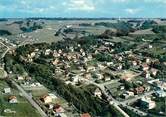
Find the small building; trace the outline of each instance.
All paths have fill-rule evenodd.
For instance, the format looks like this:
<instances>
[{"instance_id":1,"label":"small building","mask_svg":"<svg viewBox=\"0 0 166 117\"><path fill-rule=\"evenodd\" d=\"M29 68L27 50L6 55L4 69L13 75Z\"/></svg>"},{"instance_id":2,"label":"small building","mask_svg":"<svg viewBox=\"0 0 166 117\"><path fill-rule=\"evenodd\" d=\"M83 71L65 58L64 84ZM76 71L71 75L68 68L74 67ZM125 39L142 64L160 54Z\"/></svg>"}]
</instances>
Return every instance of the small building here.
<instances>
[{"instance_id":1,"label":"small building","mask_svg":"<svg viewBox=\"0 0 166 117\"><path fill-rule=\"evenodd\" d=\"M151 68L150 71L152 76L156 76L158 72L158 70L154 68Z\"/></svg>"},{"instance_id":2,"label":"small building","mask_svg":"<svg viewBox=\"0 0 166 117\"><path fill-rule=\"evenodd\" d=\"M57 99L57 96L52 93L47 94L54 100L55 99Z\"/></svg>"},{"instance_id":3,"label":"small building","mask_svg":"<svg viewBox=\"0 0 166 117\"><path fill-rule=\"evenodd\" d=\"M4 88L4 93L11 93L11 89L9 88Z\"/></svg>"},{"instance_id":4,"label":"small building","mask_svg":"<svg viewBox=\"0 0 166 117\"><path fill-rule=\"evenodd\" d=\"M148 71L143 71L142 74L142 76L146 78L150 78L150 72Z\"/></svg>"},{"instance_id":5,"label":"small building","mask_svg":"<svg viewBox=\"0 0 166 117\"><path fill-rule=\"evenodd\" d=\"M24 80L24 77L22 76L17 76L17 80Z\"/></svg>"},{"instance_id":6,"label":"small building","mask_svg":"<svg viewBox=\"0 0 166 117\"><path fill-rule=\"evenodd\" d=\"M159 90L155 92L156 96L159 97L166 97L166 92L162 90Z\"/></svg>"},{"instance_id":7,"label":"small building","mask_svg":"<svg viewBox=\"0 0 166 117\"><path fill-rule=\"evenodd\" d=\"M80 117L90 117L92 116L88 113L84 113L83 115L82 113Z\"/></svg>"},{"instance_id":8,"label":"small building","mask_svg":"<svg viewBox=\"0 0 166 117\"><path fill-rule=\"evenodd\" d=\"M152 109L156 107L156 105L155 101L152 101L150 97L145 97L141 98L141 107L148 109Z\"/></svg>"},{"instance_id":9,"label":"small building","mask_svg":"<svg viewBox=\"0 0 166 117\"><path fill-rule=\"evenodd\" d=\"M10 96L8 100L10 104L11 103L14 104L14 103L18 103L17 98L16 96Z\"/></svg>"},{"instance_id":10,"label":"small building","mask_svg":"<svg viewBox=\"0 0 166 117\"><path fill-rule=\"evenodd\" d=\"M135 66L137 65L137 61L132 61L132 65Z\"/></svg>"},{"instance_id":11,"label":"small building","mask_svg":"<svg viewBox=\"0 0 166 117\"><path fill-rule=\"evenodd\" d=\"M132 96L134 96L134 92L128 91L127 91L123 94L121 95L126 99Z\"/></svg>"},{"instance_id":12,"label":"small building","mask_svg":"<svg viewBox=\"0 0 166 117\"><path fill-rule=\"evenodd\" d=\"M49 103L53 102L52 101L52 100L51 96L47 95L43 95L45 96L41 97L41 101L46 104Z\"/></svg>"},{"instance_id":13,"label":"small building","mask_svg":"<svg viewBox=\"0 0 166 117\"><path fill-rule=\"evenodd\" d=\"M166 82L162 81L157 81L153 83L158 89L166 91Z\"/></svg>"},{"instance_id":14,"label":"small building","mask_svg":"<svg viewBox=\"0 0 166 117\"><path fill-rule=\"evenodd\" d=\"M134 89L134 94L140 94L144 92L145 90L146 89L142 86L138 87Z\"/></svg>"},{"instance_id":15,"label":"small building","mask_svg":"<svg viewBox=\"0 0 166 117\"><path fill-rule=\"evenodd\" d=\"M56 104L55 104L53 108L53 111L56 113L63 113L64 111L64 109L60 106L62 105Z\"/></svg>"},{"instance_id":16,"label":"small building","mask_svg":"<svg viewBox=\"0 0 166 117\"><path fill-rule=\"evenodd\" d=\"M101 98L102 94L101 90L98 88L94 91L94 95L97 97Z\"/></svg>"},{"instance_id":17,"label":"small building","mask_svg":"<svg viewBox=\"0 0 166 117\"><path fill-rule=\"evenodd\" d=\"M145 71L149 70L149 66L146 64L142 64L142 66L141 66L143 71Z\"/></svg>"}]
</instances>

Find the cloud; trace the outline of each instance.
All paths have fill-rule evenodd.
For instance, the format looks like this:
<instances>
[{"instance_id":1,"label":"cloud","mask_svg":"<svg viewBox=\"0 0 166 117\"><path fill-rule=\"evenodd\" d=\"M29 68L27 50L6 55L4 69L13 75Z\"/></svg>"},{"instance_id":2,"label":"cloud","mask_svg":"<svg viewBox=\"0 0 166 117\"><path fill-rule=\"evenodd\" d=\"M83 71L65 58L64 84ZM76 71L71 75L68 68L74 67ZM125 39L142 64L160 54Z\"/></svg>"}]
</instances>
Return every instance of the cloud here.
<instances>
[{"instance_id":1,"label":"cloud","mask_svg":"<svg viewBox=\"0 0 166 117\"><path fill-rule=\"evenodd\" d=\"M131 0L112 0L112 2L119 3L129 2Z\"/></svg>"},{"instance_id":2,"label":"cloud","mask_svg":"<svg viewBox=\"0 0 166 117\"><path fill-rule=\"evenodd\" d=\"M95 5L91 2L93 1L87 0L71 0L67 2L64 2L63 4L65 7L66 5L68 10L72 10L87 11L91 11L95 10Z\"/></svg>"},{"instance_id":3,"label":"cloud","mask_svg":"<svg viewBox=\"0 0 166 117\"><path fill-rule=\"evenodd\" d=\"M162 3L166 4L166 0L144 0L145 2L154 3Z\"/></svg>"},{"instance_id":4,"label":"cloud","mask_svg":"<svg viewBox=\"0 0 166 117\"><path fill-rule=\"evenodd\" d=\"M135 14L141 11L141 9L136 9L129 8L125 9L126 12L130 14Z\"/></svg>"}]
</instances>

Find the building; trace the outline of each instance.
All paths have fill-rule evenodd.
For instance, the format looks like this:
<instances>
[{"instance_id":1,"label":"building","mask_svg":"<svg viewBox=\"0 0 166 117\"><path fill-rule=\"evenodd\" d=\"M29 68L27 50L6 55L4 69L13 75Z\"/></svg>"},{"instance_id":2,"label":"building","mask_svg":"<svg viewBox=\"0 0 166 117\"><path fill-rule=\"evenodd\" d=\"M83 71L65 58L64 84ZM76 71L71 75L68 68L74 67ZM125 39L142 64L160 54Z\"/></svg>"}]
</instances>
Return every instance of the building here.
<instances>
[{"instance_id":1,"label":"building","mask_svg":"<svg viewBox=\"0 0 166 117\"><path fill-rule=\"evenodd\" d=\"M150 97L145 97L141 98L141 107L148 109L152 109L156 107L156 105L155 101L152 101Z\"/></svg>"},{"instance_id":2,"label":"building","mask_svg":"<svg viewBox=\"0 0 166 117\"><path fill-rule=\"evenodd\" d=\"M17 98L16 96L10 96L8 100L10 104L11 103L14 104L14 103L18 103Z\"/></svg>"},{"instance_id":3,"label":"building","mask_svg":"<svg viewBox=\"0 0 166 117\"><path fill-rule=\"evenodd\" d=\"M126 91L122 96L126 99L132 96L134 96L134 92L128 91Z\"/></svg>"},{"instance_id":4,"label":"building","mask_svg":"<svg viewBox=\"0 0 166 117\"><path fill-rule=\"evenodd\" d=\"M102 94L101 90L98 88L97 88L94 93L95 96L101 98Z\"/></svg>"},{"instance_id":5,"label":"building","mask_svg":"<svg viewBox=\"0 0 166 117\"><path fill-rule=\"evenodd\" d=\"M150 71L152 76L156 76L158 72L158 70L154 68L151 68Z\"/></svg>"},{"instance_id":6,"label":"building","mask_svg":"<svg viewBox=\"0 0 166 117\"><path fill-rule=\"evenodd\" d=\"M142 86L138 87L134 89L134 94L140 94L144 92L145 90L146 89Z\"/></svg>"},{"instance_id":7,"label":"building","mask_svg":"<svg viewBox=\"0 0 166 117\"><path fill-rule=\"evenodd\" d=\"M158 89L166 91L166 82L162 81L157 81L155 82L154 83L154 84Z\"/></svg>"},{"instance_id":8,"label":"building","mask_svg":"<svg viewBox=\"0 0 166 117\"><path fill-rule=\"evenodd\" d=\"M80 117L90 117L92 116L88 113L84 113L83 115L82 113Z\"/></svg>"},{"instance_id":9,"label":"building","mask_svg":"<svg viewBox=\"0 0 166 117\"><path fill-rule=\"evenodd\" d=\"M20 76L17 76L17 80L24 80L24 77Z\"/></svg>"},{"instance_id":10,"label":"building","mask_svg":"<svg viewBox=\"0 0 166 117\"><path fill-rule=\"evenodd\" d=\"M9 88L4 88L4 93L11 93L11 89Z\"/></svg>"},{"instance_id":11,"label":"building","mask_svg":"<svg viewBox=\"0 0 166 117\"><path fill-rule=\"evenodd\" d=\"M155 92L156 96L159 97L166 97L166 92L163 91L163 90L159 90Z\"/></svg>"},{"instance_id":12,"label":"building","mask_svg":"<svg viewBox=\"0 0 166 117\"><path fill-rule=\"evenodd\" d=\"M47 95L43 95L45 96L41 97L41 101L45 103L45 104L53 102L52 101L52 100L51 96Z\"/></svg>"},{"instance_id":13,"label":"building","mask_svg":"<svg viewBox=\"0 0 166 117\"><path fill-rule=\"evenodd\" d=\"M53 99L51 100L57 99L57 96L52 93L47 94Z\"/></svg>"},{"instance_id":14,"label":"building","mask_svg":"<svg viewBox=\"0 0 166 117\"><path fill-rule=\"evenodd\" d=\"M142 64L142 66L141 66L143 71L145 71L149 70L149 66L146 64Z\"/></svg>"},{"instance_id":15,"label":"building","mask_svg":"<svg viewBox=\"0 0 166 117\"><path fill-rule=\"evenodd\" d=\"M56 104L55 104L53 108L53 111L56 113L63 113L64 111L64 109L60 106L62 105Z\"/></svg>"}]
</instances>

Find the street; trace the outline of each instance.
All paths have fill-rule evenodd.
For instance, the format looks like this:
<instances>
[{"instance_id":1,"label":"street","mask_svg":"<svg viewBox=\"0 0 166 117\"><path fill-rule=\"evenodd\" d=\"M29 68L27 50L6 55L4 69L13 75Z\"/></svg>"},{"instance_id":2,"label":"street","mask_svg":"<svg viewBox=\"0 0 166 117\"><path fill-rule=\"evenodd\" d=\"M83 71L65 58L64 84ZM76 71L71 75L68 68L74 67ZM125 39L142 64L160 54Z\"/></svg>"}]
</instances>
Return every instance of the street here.
<instances>
[{"instance_id":1,"label":"street","mask_svg":"<svg viewBox=\"0 0 166 117\"><path fill-rule=\"evenodd\" d=\"M31 104L34 108L36 108L42 117L47 117L46 113L42 110L38 104L26 93L23 88L18 85L13 79L12 82L18 89L23 95Z\"/></svg>"}]
</instances>

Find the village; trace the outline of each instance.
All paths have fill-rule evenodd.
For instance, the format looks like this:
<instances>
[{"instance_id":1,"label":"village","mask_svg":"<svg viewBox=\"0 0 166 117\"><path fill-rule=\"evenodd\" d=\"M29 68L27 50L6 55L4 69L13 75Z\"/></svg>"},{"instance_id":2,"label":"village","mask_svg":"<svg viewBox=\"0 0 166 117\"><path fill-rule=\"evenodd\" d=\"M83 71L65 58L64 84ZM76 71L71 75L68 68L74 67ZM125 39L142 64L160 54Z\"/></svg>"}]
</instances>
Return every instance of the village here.
<instances>
[{"instance_id":1,"label":"village","mask_svg":"<svg viewBox=\"0 0 166 117\"><path fill-rule=\"evenodd\" d=\"M29 112L27 109L33 112L27 116L60 117L97 117L96 115L104 116L102 112L106 110L109 112L108 117L110 113L126 117L139 116L137 117L159 115L164 116L166 113L165 107L166 87L166 83L163 71L166 65L164 57L157 55L165 55L165 46L164 44L160 46L152 42L156 39L148 40L149 33L146 35L146 39L134 33L124 36L122 31L120 32L106 29L103 34L97 35L89 33L82 34L82 27L79 25L86 25L84 24L75 25L71 24L62 26L62 28L58 28L55 33L55 36L59 37L63 36L63 40L57 42L47 43L43 42L39 43L34 42L38 39L32 37L25 33L17 35L17 40L15 42L6 38L1 38L0 44L1 48L1 59L0 78L2 79L0 83L0 91L2 95L0 100L4 106L0 108L1 112L0 115L9 116L22 116ZM91 25L94 29L94 25L102 25L99 23L92 23ZM123 36L118 37L115 33L119 33ZM40 32L39 30L34 33ZM24 106L27 108L22 108Z\"/></svg>"},{"instance_id":2,"label":"village","mask_svg":"<svg viewBox=\"0 0 166 117\"><path fill-rule=\"evenodd\" d=\"M107 92L108 95L111 95L113 100L116 100L118 105L132 110L133 107L137 108L133 111L141 116L143 115L147 115L148 110L156 108L158 103L162 103L154 100L157 98L162 98L166 96L165 88L166 82L156 78L157 73L159 70L153 67L159 60L148 57L141 56L134 53L134 50L126 51L118 54L114 53L114 43L106 41L101 41L102 45L98 47L96 44L91 47L96 51L93 53L89 53L82 48L80 44L76 44L75 46L66 47L65 49L52 50L48 48L44 50L40 50L36 48L30 53L25 56L27 57L22 57L22 60L26 62L33 62L41 57L51 66L53 65L55 67L54 72L56 75L55 77L59 78L65 82L65 84L70 84L74 86L79 87L82 85L93 84L97 86L93 93L97 98L102 98L103 92ZM37 100L42 100L44 104L48 103L48 108L54 107L51 106L52 100L57 97L52 94L47 94L49 95L44 95ZM28 84L30 82L23 82L27 85L33 87L38 87L41 85L37 83ZM102 55L98 58L95 57L102 53L102 54L110 56L111 59L107 60L101 60L106 58ZM154 47L151 45L145 45L145 49L151 49ZM27 79L21 76L17 79L24 81ZM61 107L60 112L62 113L65 111ZM99 88L104 86L104 89ZM159 113L165 113L160 111ZM57 106L60 107L60 105Z\"/></svg>"}]
</instances>

